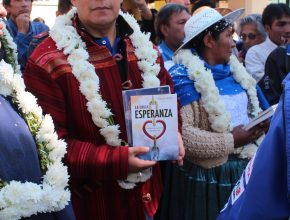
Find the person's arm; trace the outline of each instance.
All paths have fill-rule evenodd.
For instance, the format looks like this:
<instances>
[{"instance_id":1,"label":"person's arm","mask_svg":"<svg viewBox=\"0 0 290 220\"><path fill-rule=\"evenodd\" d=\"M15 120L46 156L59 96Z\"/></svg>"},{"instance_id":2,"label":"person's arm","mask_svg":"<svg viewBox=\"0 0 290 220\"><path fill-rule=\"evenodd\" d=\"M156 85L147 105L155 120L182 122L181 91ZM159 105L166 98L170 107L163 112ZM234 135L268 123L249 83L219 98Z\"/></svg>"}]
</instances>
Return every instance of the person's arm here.
<instances>
[{"instance_id":1,"label":"person's arm","mask_svg":"<svg viewBox=\"0 0 290 220\"><path fill-rule=\"evenodd\" d=\"M126 179L129 172L137 172L142 170L145 168L153 166L157 162L149 161L144 161L136 157L137 154L144 153L148 148L140 147L129 148L125 146L121 147L121 146L114 147L106 144L99 145L76 138L77 135L70 132L69 128L69 124L74 122L69 122L68 117L70 113L69 107L66 104L66 92L70 92L66 86L68 78L65 75L56 79L52 79L50 74L40 65L36 65L33 61L29 60L24 75L24 79L28 90L34 94L38 98L38 103L43 109L45 113L49 113L53 118L59 138L65 139L68 145L67 147L66 162L70 172L74 177L87 178L95 178L99 180L113 180Z\"/></svg>"},{"instance_id":2,"label":"person's arm","mask_svg":"<svg viewBox=\"0 0 290 220\"><path fill-rule=\"evenodd\" d=\"M152 10L149 9L145 0L133 0L133 1L138 8L141 14L141 22L140 27L141 25L141 31L151 34L150 39L154 44L155 42L156 35L155 28L155 17L157 13L157 11L152 9Z\"/></svg>"},{"instance_id":3,"label":"person's arm","mask_svg":"<svg viewBox=\"0 0 290 220\"><path fill-rule=\"evenodd\" d=\"M260 58L258 53L260 52L255 50L257 49L252 47L247 51L245 59L245 66L248 73L258 82L260 81L260 80L264 75L264 63Z\"/></svg>"},{"instance_id":4,"label":"person's arm","mask_svg":"<svg viewBox=\"0 0 290 220\"><path fill-rule=\"evenodd\" d=\"M144 32L152 34L150 36L150 41L154 43L155 44L157 44L156 39L155 22L157 14L157 11L154 9L152 9L150 10L152 14L152 18L151 20L147 20L142 17L141 24L141 31Z\"/></svg>"},{"instance_id":5,"label":"person's arm","mask_svg":"<svg viewBox=\"0 0 290 220\"><path fill-rule=\"evenodd\" d=\"M145 0L133 0L133 1L139 10L141 14L142 18L148 21L153 20L153 14L150 9L149 9Z\"/></svg>"},{"instance_id":6,"label":"person's arm","mask_svg":"<svg viewBox=\"0 0 290 220\"><path fill-rule=\"evenodd\" d=\"M197 101L182 107L182 121L183 119L182 135L186 152L187 158L194 158L205 159L212 158L223 157L228 155L234 151L234 141L232 133L219 133L200 129L198 124L207 123L204 121L207 117L207 113L201 107Z\"/></svg>"},{"instance_id":7,"label":"person's arm","mask_svg":"<svg viewBox=\"0 0 290 220\"><path fill-rule=\"evenodd\" d=\"M208 128L204 128L211 125L207 120L208 115L203 107L201 107L201 102L196 101L187 105L182 108L183 130L183 136L184 144L186 149L186 153L188 157L204 159L213 158L224 157L232 153L233 153L234 149L245 145L254 141L263 134L264 130L263 127L257 126L247 131L243 129L243 125L236 126L231 132L224 133L220 133L212 131Z\"/></svg>"}]
</instances>

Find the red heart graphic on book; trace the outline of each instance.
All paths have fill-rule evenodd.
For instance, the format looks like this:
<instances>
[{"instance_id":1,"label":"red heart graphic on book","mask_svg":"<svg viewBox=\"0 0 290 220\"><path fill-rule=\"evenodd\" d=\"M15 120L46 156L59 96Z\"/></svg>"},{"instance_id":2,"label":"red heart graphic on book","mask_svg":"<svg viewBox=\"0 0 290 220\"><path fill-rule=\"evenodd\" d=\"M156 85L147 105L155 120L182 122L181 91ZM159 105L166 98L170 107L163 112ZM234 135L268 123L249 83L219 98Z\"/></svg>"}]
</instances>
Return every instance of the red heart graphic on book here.
<instances>
[{"instance_id":1,"label":"red heart graphic on book","mask_svg":"<svg viewBox=\"0 0 290 220\"><path fill-rule=\"evenodd\" d=\"M152 120L147 120L143 125L143 131L147 137L148 137L153 140L155 135L155 139L157 140L158 139L165 133L166 129L166 123L162 120L156 120L155 125Z\"/></svg>"}]
</instances>

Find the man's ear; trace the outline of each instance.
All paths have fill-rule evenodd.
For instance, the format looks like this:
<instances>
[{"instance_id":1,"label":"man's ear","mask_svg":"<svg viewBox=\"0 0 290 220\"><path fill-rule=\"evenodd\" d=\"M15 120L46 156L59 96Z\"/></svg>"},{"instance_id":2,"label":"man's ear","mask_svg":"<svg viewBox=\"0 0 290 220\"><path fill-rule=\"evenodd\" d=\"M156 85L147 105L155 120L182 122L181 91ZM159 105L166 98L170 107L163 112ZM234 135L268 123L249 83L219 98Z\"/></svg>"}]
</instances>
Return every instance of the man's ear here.
<instances>
[{"instance_id":1,"label":"man's ear","mask_svg":"<svg viewBox=\"0 0 290 220\"><path fill-rule=\"evenodd\" d=\"M269 33L270 29L271 31L271 26L269 25L265 25L264 27L266 32Z\"/></svg>"},{"instance_id":2,"label":"man's ear","mask_svg":"<svg viewBox=\"0 0 290 220\"><path fill-rule=\"evenodd\" d=\"M163 24L163 25L160 26L160 30L163 36L166 37L169 35L168 30L168 26Z\"/></svg>"},{"instance_id":3,"label":"man's ear","mask_svg":"<svg viewBox=\"0 0 290 220\"><path fill-rule=\"evenodd\" d=\"M204 42L205 47L212 48L213 48L215 42L210 33L207 33L203 39L203 44Z\"/></svg>"}]
</instances>

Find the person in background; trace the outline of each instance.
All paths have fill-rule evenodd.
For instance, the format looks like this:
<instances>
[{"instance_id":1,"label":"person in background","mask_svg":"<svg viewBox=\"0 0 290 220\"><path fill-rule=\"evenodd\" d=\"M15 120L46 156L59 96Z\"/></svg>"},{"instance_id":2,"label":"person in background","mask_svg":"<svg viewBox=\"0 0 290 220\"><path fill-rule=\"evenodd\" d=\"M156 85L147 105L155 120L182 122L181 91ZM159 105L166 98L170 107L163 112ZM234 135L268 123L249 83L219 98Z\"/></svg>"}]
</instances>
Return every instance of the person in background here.
<instances>
[{"instance_id":1,"label":"person in background","mask_svg":"<svg viewBox=\"0 0 290 220\"><path fill-rule=\"evenodd\" d=\"M138 8L140 10L141 16L141 24L140 22L141 29L142 31L147 32L151 34L150 39L153 43L157 44L160 43L156 41L155 22L157 13L158 12L154 9L149 10L146 0L132 0ZM190 2L189 0L165 0L166 4L171 3L179 4L184 6L189 8Z\"/></svg>"},{"instance_id":2,"label":"person in background","mask_svg":"<svg viewBox=\"0 0 290 220\"><path fill-rule=\"evenodd\" d=\"M40 22L44 24L45 24L45 20L43 18L39 17L38 17L34 19L33 18L33 22Z\"/></svg>"},{"instance_id":3,"label":"person in background","mask_svg":"<svg viewBox=\"0 0 290 220\"><path fill-rule=\"evenodd\" d=\"M140 26L142 31L149 33L150 33L150 40L154 43L156 44L156 35L154 27L155 23L156 16L157 14L157 10L153 9L149 9L146 0L132 0L132 1L136 6L140 12L141 16L141 21L139 21Z\"/></svg>"},{"instance_id":4,"label":"person in background","mask_svg":"<svg viewBox=\"0 0 290 220\"><path fill-rule=\"evenodd\" d=\"M31 41L27 50L27 57L29 58L32 53L39 44L45 39L49 36L49 32L45 31L47 32L43 32L33 37L33 38ZM56 12L56 16L59 16L67 13L72 7L71 1L69 0L58 0L58 7Z\"/></svg>"},{"instance_id":5,"label":"person in background","mask_svg":"<svg viewBox=\"0 0 290 220\"><path fill-rule=\"evenodd\" d=\"M32 39L36 35L42 32L49 30L48 26L43 23L30 21L30 17L32 8L32 0L3 0L3 4L9 14L9 18L6 24L9 31L13 39L17 46L18 52L18 61L21 67L22 72L24 69L28 58L27 55L27 50Z\"/></svg>"},{"instance_id":6,"label":"person in background","mask_svg":"<svg viewBox=\"0 0 290 220\"><path fill-rule=\"evenodd\" d=\"M281 46L278 47L271 52L266 61L265 66L265 74L261 80L260 79L259 85L261 88L271 106L279 102L280 98L281 95L283 91L283 87L282 83L287 74L290 72L290 44L288 43L287 45Z\"/></svg>"},{"instance_id":7,"label":"person in background","mask_svg":"<svg viewBox=\"0 0 290 220\"><path fill-rule=\"evenodd\" d=\"M255 220L259 219L268 220L284 220L289 219L290 213L290 204L289 199L290 189L289 178L290 172L289 168L290 164L289 156L290 148L290 75L288 74L283 82L283 92L279 104L271 121L271 124L268 132L265 138L255 156L251 159L229 197L228 201L224 208L221 212L217 220Z\"/></svg>"},{"instance_id":8,"label":"person in background","mask_svg":"<svg viewBox=\"0 0 290 220\"><path fill-rule=\"evenodd\" d=\"M260 44L254 46L250 48L247 52L245 59L245 66L247 70L253 77L258 82L261 80L265 73L265 63L269 54L278 46L283 45L287 42L290 37L290 10L289 6L283 3L277 4L269 4L264 10L262 14L262 22L266 32L268 36L264 42Z\"/></svg>"},{"instance_id":9,"label":"person in background","mask_svg":"<svg viewBox=\"0 0 290 220\"><path fill-rule=\"evenodd\" d=\"M226 16L225 15L232 12L232 10L228 8L215 8L215 10L217 10L222 16ZM232 32L233 39L235 43L236 45L236 43L239 39L239 38L236 32L236 23L235 21L232 25L232 29L233 33ZM236 56L237 58L238 56L238 50L235 46L232 50L232 54Z\"/></svg>"},{"instance_id":10,"label":"person in background","mask_svg":"<svg viewBox=\"0 0 290 220\"><path fill-rule=\"evenodd\" d=\"M239 52L239 53L238 57L240 61L244 63L244 60L247 52L249 48L253 46L261 43L265 41L267 37L264 27L262 23L262 16L259 14L251 14L242 18L241 17L238 27L238 31L241 41L237 42L237 48Z\"/></svg>"},{"instance_id":11,"label":"person in background","mask_svg":"<svg viewBox=\"0 0 290 220\"><path fill-rule=\"evenodd\" d=\"M181 104L182 128L182 136L186 152L185 162L182 168L174 167L173 171L166 181L171 182L172 187L164 196L164 200L168 202L167 209L168 219L214 220L226 202L232 188L235 184L246 165L255 152L268 126L262 123L247 131L242 127L249 122L251 117L255 116L261 111L257 95L255 80L248 74L243 66L232 53L232 49L235 45L232 36L232 24L245 10L239 9L222 17L215 9L206 8L193 15L185 24L185 41L175 52L174 62L177 64L169 69L174 83L174 88Z\"/></svg>"},{"instance_id":12,"label":"person in background","mask_svg":"<svg viewBox=\"0 0 290 220\"><path fill-rule=\"evenodd\" d=\"M157 15L156 24L156 33L158 38L158 42L160 42L159 47L158 45L159 50L162 55L166 69L168 70L175 64L172 60L173 56L175 50L178 49L183 42L184 36L184 25L190 17L190 13L186 7L178 4L165 4L160 10Z\"/></svg>"},{"instance_id":13,"label":"person in background","mask_svg":"<svg viewBox=\"0 0 290 220\"><path fill-rule=\"evenodd\" d=\"M56 129L59 137L66 140L68 145L65 161L68 166L71 177L72 202L77 219L101 220L143 220L153 219L159 204L163 186L162 185L159 165L154 161L141 160L137 155L148 152L148 148L144 146L128 147L124 113L122 101L122 90L139 89L143 87L157 87L163 85L169 85L173 93L172 81L156 48L141 31L135 19L130 14L119 14L122 0L73 0L74 9L63 16L57 17L49 37L37 47L28 60L24 75L25 82L28 90L34 93L45 112L50 113L56 125ZM184 150L180 133L178 137L180 149L178 160L179 165L183 164ZM137 53L144 50L148 53Z\"/></svg>"},{"instance_id":14,"label":"person in background","mask_svg":"<svg viewBox=\"0 0 290 220\"><path fill-rule=\"evenodd\" d=\"M48 115L43 118L41 108L34 102L35 98L31 93L25 92L25 87L16 58L16 46L4 25L3 20L0 24L1 45L0 50L0 149L0 190L1 200L0 219L45 220L76 220L70 202L70 193L66 189L69 179L67 172L67 168L57 161L61 160L66 151L64 141L57 140L57 136L53 136L54 128L53 123L47 123ZM6 11L0 3L0 15L1 19L6 16ZM48 129L41 133L39 126ZM49 157L43 155L47 153L47 149L50 149ZM48 167L47 160L50 164Z\"/></svg>"}]
</instances>

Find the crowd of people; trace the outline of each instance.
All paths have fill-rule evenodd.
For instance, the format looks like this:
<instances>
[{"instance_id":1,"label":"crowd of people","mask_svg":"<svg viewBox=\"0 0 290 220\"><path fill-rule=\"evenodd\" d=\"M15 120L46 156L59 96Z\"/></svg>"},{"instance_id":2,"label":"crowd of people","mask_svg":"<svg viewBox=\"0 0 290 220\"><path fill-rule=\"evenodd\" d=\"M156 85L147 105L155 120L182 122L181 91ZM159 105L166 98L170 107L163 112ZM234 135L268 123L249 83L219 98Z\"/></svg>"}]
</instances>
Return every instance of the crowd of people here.
<instances>
[{"instance_id":1,"label":"crowd of people","mask_svg":"<svg viewBox=\"0 0 290 220\"><path fill-rule=\"evenodd\" d=\"M170 0L158 11L149 9L146 0L132 0L141 13L141 21L137 20L127 12L122 0L59 0L56 22L51 29L41 20L31 21L32 0L3 0L0 10L1 21L0 26L1 43L0 54L0 158L0 219L59 220L178 220L223 220L286 219L290 217L288 172L289 137L289 99L290 41L290 7L282 3L267 5L262 14L244 15L245 10L217 9L211 1L199 0L192 4L187 0ZM172 93L176 93L178 98L178 139L179 151L176 161L152 161L140 159L139 155L148 152L148 146L129 146L123 109L122 91L127 90L156 87L168 85ZM248 130L243 127L270 106L280 103L272 120L268 119Z\"/></svg>"}]
</instances>

